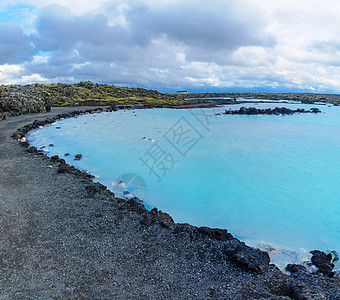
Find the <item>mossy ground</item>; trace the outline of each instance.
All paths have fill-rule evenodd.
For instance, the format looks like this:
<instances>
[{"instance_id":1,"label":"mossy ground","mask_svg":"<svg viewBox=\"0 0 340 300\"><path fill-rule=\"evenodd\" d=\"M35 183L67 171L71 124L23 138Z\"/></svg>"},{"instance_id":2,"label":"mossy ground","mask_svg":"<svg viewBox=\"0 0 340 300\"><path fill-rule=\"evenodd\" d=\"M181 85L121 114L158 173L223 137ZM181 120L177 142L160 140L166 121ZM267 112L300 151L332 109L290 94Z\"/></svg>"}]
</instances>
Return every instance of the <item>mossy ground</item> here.
<instances>
[{"instance_id":1,"label":"mossy ground","mask_svg":"<svg viewBox=\"0 0 340 300\"><path fill-rule=\"evenodd\" d=\"M177 106L185 104L200 103L215 101L208 98L224 97L235 98L239 97L263 99L284 100L296 100L305 103L323 102L340 104L340 95L320 94L277 93L205 93L177 94L159 93L158 91L139 88L122 87L104 84L95 84L91 82L81 82L76 84L44 84L18 85L0 86L0 93L10 95L12 92L25 94L25 96L36 96L44 100L50 101L53 106L97 105L123 105L146 104L154 106Z\"/></svg>"}]
</instances>

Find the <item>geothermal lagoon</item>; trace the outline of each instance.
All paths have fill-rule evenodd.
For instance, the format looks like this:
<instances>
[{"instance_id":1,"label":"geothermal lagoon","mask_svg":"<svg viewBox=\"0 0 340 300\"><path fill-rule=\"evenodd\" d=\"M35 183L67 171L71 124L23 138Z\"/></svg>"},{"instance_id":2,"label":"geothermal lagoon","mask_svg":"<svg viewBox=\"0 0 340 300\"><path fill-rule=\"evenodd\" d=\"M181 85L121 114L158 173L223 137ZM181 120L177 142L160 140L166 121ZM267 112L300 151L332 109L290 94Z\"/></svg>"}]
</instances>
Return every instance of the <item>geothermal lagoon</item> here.
<instances>
[{"instance_id":1,"label":"geothermal lagoon","mask_svg":"<svg viewBox=\"0 0 340 300\"><path fill-rule=\"evenodd\" d=\"M71 119L65 119L31 132L27 136L28 142L39 149L44 146L48 155L58 155L69 163L96 176L95 180L104 184L120 197L138 196L149 209L156 207L170 214L176 222L202 226L225 228L236 237L250 245L269 251L272 261L282 268L288 262L301 262L307 258L309 250L340 251L340 107L329 105L315 105L276 103L251 103L203 109L154 109L130 110L82 115ZM292 109L317 107L323 112L319 114L269 115L221 115L225 110L238 109L242 106L261 108L287 107ZM75 154L82 154L82 159L74 160Z\"/></svg>"}]
</instances>

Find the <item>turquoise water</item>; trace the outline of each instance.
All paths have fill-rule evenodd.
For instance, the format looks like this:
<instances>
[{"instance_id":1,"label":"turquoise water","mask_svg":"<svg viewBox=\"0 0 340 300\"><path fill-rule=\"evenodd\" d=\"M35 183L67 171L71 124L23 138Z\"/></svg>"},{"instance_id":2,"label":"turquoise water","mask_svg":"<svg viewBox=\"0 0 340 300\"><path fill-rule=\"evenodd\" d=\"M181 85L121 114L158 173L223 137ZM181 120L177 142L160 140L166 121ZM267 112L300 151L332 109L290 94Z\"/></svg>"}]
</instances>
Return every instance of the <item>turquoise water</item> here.
<instances>
[{"instance_id":1,"label":"turquoise water","mask_svg":"<svg viewBox=\"0 0 340 300\"><path fill-rule=\"evenodd\" d=\"M29 142L37 147L46 146L50 155L70 153L65 159L71 164L95 174L98 180L113 190L118 191L113 184L124 174L130 173L137 174L144 180L147 189L138 194L149 208L156 207L169 213L176 222L183 222L195 225L225 228L244 242L266 248L266 243L277 248L271 255L273 260L279 264L284 260L294 261L305 258L306 251L317 249L340 251L340 111L340 107L323 105L319 107L323 114L304 114L288 116L264 116L214 115L229 108L236 109L242 106L303 108L308 109L316 106L297 104L248 104L221 107L217 109L173 110L169 109L131 110L80 116L76 118L61 120L54 124L31 132L28 137ZM72 159L78 152L84 156L79 162ZM132 186L130 192L136 193Z\"/></svg>"}]
</instances>

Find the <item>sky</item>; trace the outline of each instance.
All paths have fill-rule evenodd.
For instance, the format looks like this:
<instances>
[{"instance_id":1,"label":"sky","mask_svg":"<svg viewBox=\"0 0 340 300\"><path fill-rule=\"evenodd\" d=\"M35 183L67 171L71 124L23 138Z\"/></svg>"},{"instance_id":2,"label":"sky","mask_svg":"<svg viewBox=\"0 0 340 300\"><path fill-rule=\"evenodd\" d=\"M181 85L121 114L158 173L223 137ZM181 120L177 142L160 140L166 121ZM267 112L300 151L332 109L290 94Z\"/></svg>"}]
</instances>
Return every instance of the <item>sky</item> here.
<instances>
[{"instance_id":1,"label":"sky","mask_svg":"<svg viewBox=\"0 0 340 300\"><path fill-rule=\"evenodd\" d=\"M88 81L134 87L144 87L166 92L185 90L192 92L222 91L227 92L245 91L252 92L289 92L340 93L340 1L334 0L317 1L313 0L183 0L96 0L0 0L0 84L69 83Z\"/></svg>"}]
</instances>

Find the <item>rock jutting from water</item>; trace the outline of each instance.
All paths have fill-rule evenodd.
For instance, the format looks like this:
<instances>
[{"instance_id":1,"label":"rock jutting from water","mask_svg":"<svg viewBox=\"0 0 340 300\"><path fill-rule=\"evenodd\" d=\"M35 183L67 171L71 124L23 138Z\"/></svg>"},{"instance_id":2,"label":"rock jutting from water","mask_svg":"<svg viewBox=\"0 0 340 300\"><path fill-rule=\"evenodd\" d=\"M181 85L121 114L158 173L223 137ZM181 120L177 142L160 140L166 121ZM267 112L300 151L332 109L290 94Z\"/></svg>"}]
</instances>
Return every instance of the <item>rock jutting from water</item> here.
<instances>
[{"instance_id":1,"label":"rock jutting from water","mask_svg":"<svg viewBox=\"0 0 340 300\"><path fill-rule=\"evenodd\" d=\"M309 110L301 109L301 108L294 110L288 108L282 107L281 108L277 107L273 109L269 108L265 109L260 109L253 107L248 107L250 108L244 107L242 107L238 110L227 110L222 114L231 115L282 115L291 115L297 113L321 113L321 111L317 108L312 108Z\"/></svg>"},{"instance_id":2,"label":"rock jutting from water","mask_svg":"<svg viewBox=\"0 0 340 300\"><path fill-rule=\"evenodd\" d=\"M82 158L82 154L76 154L74 160L81 160Z\"/></svg>"},{"instance_id":3,"label":"rock jutting from water","mask_svg":"<svg viewBox=\"0 0 340 300\"><path fill-rule=\"evenodd\" d=\"M313 255L311 259L312 262L318 269L317 273L320 273L324 275L329 277L333 277L334 276L333 269L335 266L333 263L333 258L331 253L327 254L324 252L318 250L310 251L310 253Z\"/></svg>"},{"instance_id":4,"label":"rock jutting from water","mask_svg":"<svg viewBox=\"0 0 340 300\"><path fill-rule=\"evenodd\" d=\"M314 250L309 252L312 254L310 261L305 261L303 265L301 264L288 264L285 269L291 273L291 274L299 272L305 272L315 274L321 274L328 277L332 278L337 276L335 271L333 271L334 267L335 267L334 262L337 261L337 251L332 251L327 254L324 251Z\"/></svg>"}]
</instances>

